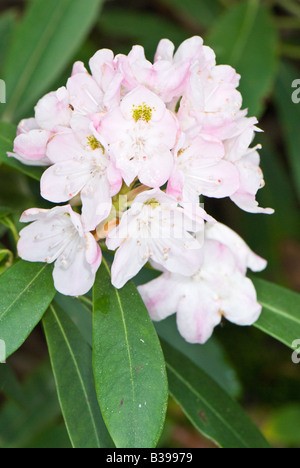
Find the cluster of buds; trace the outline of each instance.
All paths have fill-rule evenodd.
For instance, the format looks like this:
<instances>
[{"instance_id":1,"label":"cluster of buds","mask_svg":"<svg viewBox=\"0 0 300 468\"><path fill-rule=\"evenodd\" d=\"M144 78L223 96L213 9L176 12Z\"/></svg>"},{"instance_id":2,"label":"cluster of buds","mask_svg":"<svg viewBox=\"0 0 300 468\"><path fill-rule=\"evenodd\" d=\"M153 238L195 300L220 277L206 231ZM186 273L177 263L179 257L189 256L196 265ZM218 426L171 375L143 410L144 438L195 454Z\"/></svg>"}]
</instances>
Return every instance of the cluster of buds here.
<instances>
[{"instance_id":1,"label":"cluster of buds","mask_svg":"<svg viewBox=\"0 0 300 468\"><path fill-rule=\"evenodd\" d=\"M9 154L25 164L47 166L41 180L41 196L55 204L69 203L49 210L31 209L22 214L21 222L33 222L21 231L18 249L20 257L28 261L55 263L53 274L56 288L61 294L77 296L86 294L93 285L102 257L100 245L105 243L108 249L115 252L112 268L112 284L120 289L148 263L163 273L159 278L138 288L153 320L160 320L176 312L180 331L187 341L204 343L224 315L235 324L250 325L256 321L261 311L253 284L246 277L247 268L257 271L264 269L267 263L251 251L239 236L207 214L200 203L202 196L221 199L228 197L243 210L253 213L273 213L258 206L255 194L264 184L257 147L250 148L257 128L257 119L247 117L247 111L242 109L242 98L238 88L240 77L231 66L217 66L214 51L205 45L200 37L194 37L182 43L176 52L173 44L165 39L160 42L153 63L148 61L141 46L134 46L128 55L114 55L112 51L105 49L98 51L89 61L89 73L82 62L76 62L66 86L41 98L35 109L35 118L23 120L19 125L13 153Z\"/></svg>"}]
</instances>

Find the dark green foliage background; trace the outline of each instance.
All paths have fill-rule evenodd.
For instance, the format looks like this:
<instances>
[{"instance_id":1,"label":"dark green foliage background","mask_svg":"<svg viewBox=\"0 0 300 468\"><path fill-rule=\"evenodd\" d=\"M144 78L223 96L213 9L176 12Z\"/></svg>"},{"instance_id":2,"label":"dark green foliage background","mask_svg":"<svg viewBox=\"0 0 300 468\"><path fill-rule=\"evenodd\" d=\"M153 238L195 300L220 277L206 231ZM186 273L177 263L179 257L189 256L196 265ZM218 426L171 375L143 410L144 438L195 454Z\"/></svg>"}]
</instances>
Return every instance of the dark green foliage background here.
<instances>
[{"instance_id":1,"label":"dark green foliage background","mask_svg":"<svg viewBox=\"0 0 300 468\"><path fill-rule=\"evenodd\" d=\"M218 63L232 64L242 76L241 87L245 107L260 120L259 127L265 131L255 141L262 144L261 163L267 185L259 194L260 205L273 207L277 212L272 217L241 212L232 202L204 200L207 211L239 232L257 253L268 259L269 265L262 277L300 293L300 104L292 103L293 81L300 78L300 3L296 0L108 0L50 0L0 0L0 77L7 82L7 104L0 104L0 275L11 274L8 270L16 260L16 232L20 227L18 219L24 209L34 206L48 207L47 203L40 198L38 181L41 169L26 167L6 158L6 151L11 151L17 123L22 118L33 116L33 106L43 94L64 85L75 60L82 60L87 64L90 57L100 48L111 48L116 53L128 53L133 44L143 44L148 58L152 60L158 41L165 36L177 45L192 35L201 35L216 52ZM183 366L175 372L173 366L180 350L192 362L199 380L204 371L203 392L213 390L216 382L243 406L273 446L300 448L300 367L291 362L291 337L300 339L300 319L299 294L291 295L256 280L259 296L265 307L265 313L257 327L244 329L225 323L216 331L216 337L208 345L192 347L182 342L172 321L157 326L158 335L163 339L171 396L165 428L159 444L164 447L212 446L207 439L200 437L189 421L205 435L228 445L235 443L234 432L240 423L237 419L227 440L212 422L211 432L189 405L198 394L192 377L190 389L180 386L189 372ZM79 381L83 392L92 393L90 415L95 415L99 409L83 361L92 355L91 298L84 298L81 302L56 296L56 302L44 317L44 329L39 325L22 348L9 358L6 366L0 364L0 447L70 447L70 441L63 422L62 413L69 423L68 431L74 447L76 443L76 417L63 392L67 378ZM64 364L55 350L57 344L73 356L73 366L63 375ZM101 418L94 428L95 445L112 444L109 434L99 437L103 423ZM33 17L23 21L27 3L40 2L39 22ZM247 444L264 444L249 427ZM46 334L60 402L59 406L45 340ZM141 283L152 277L152 272L145 271L135 281ZM81 341L85 344L82 356L71 353ZM54 294L53 290L39 300L48 306ZM221 421L222 414L217 405L211 421ZM0 338L1 334L1 303L5 309L8 297L0 297ZM37 308L31 330L44 313ZM211 401L199 396L209 414ZM22 331L25 340L28 334L25 316ZM185 417L174 401L178 402L184 407ZM16 264L21 278L24 265ZM86 406L77 387L80 405ZM222 401L217 388L215 401ZM42 271L38 281L50 273ZM186 401L187 390L191 392L191 399ZM93 418L87 418L87 428Z\"/></svg>"}]
</instances>

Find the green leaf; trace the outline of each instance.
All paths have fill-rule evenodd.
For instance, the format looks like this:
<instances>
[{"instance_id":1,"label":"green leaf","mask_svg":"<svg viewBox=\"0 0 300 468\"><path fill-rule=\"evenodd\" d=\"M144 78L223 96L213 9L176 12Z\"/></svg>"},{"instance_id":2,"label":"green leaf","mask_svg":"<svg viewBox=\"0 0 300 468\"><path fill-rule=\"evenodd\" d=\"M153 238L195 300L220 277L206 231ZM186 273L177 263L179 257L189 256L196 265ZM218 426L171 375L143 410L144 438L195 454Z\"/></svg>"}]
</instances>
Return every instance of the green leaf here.
<instances>
[{"instance_id":1,"label":"green leaf","mask_svg":"<svg viewBox=\"0 0 300 468\"><path fill-rule=\"evenodd\" d=\"M297 90L291 86L295 80L299 78L299 71L288 64L282 63L275 90L275 99L280 121L284 131L283 135L289 160L292 179L293 177L299 200L300 198L300 156L299 152L300 144L300 134L299 130L300 112L300 103L293 102L292 95Z\"/></svg>"},{"instance_id":2,"label":"green leaf","mask_svg":"<svg viewBox=\"0 0 300 468\"><path fill-rule=\"evenodd\" d=\"M57 398L54 380L50 365L48 361L41 364L25 381L22 385L23 396L26 403L26 408L23 408L14 402L7 402L1 407L0 418L0 444L1 448L23 448L44 431L46 430L61 417L61 413Z\"/></svg>"},{"instance_id":3,"label":"green leaf","mask_svg":"<svg viewBox=\"0 0 300 468\"><path fill-rule=\"evenodd\" d=\"M45 332L60 403L70 439L74 448L108 448L113 446L102 419L96 396L92 365L92 351L76 327L66 313L57 304L51 305L44 317L43 322Z\"/></svg>"},{"instance_id":4,"label":"green leaf","mask_svg":"<svg viewBox=\"0 0 300 468\"><path fill-rule=\"evenodd\" d=\"M157 335L152 322L141 298L133 284L129 282L122 290L117 290L112 286L109 268L105 260L96 277L94 289L94 371L98 398L105 423L117 447L126 448L144 448L155 447L159 439L164 423L168 397L167 382L164 359Z\"/></svg>"},{"instance_id":5,"label":"green leaf","mask_svg":"<svg viewBox=\"0 0 300 468\"><path fill-rule=\"evenodd\" d=\"M165 37L171 40L178 45L189 36L187 32L172 21L160 15L146 11L142 11L120 8L114 8L110 10L104 11L100 18L99 25L101 33L105 33L109 36L113 34L114 39L116 37L123 39L121 52L126 52L134 44L140 44L144 47L146 54L149 60L153 60L156 49L160 40ZM126 51L123 50L123 43L127 41L129 43Z\"/></svg>"},{"instance_id":6,"label":"green leaf","mask_svg":"<svg viewBox=\"0 0 300 468\"><path fill-rule=\"evenodd\" d=\"M7 364L0 364L0 392L1 392L21 407L26 407L27 404L20 384L11 367Z\"/></svg>"},{"instance_id":7,"label":"green leaf","mask_svg":"<svg viewBox=\"0 0 300 468\"><path fill-rule=\"evenodd\" d=\"M16 19L16 14L14 10L8 10L1 13L0 20L0 75L2 78L2 68L3 64L11 38Z\"/></svg>"},{"instance_id":8,"label":"green leaf","mask_svg":"<svg viewBox=\"0 0 300 468\"><path fill-rule=\"evenodd\" d=\"M46 264L34 263L20 261L0 276L0 339L5 341L6 349L6 358L13 353L21 346L40 320L54 298L55 292L52 277L52 270L50 266Z\"/></svg>"},{"instance_id":9,"label":"green leaf","mask_svg":"<svg viewBox=\"0 0 300 468\"><path fill-rule=\"evenodd\" d=\"M269 447L263 436L247 415L238 404L205 373L182 354L163 341L162 345L166 360L170 392L171 395L182 408L188 418L201 433L206 437L214 441L223 448L265 448Z\"/></svg>"},{"instance_id":10,"label":"green leaf","mask_svg":"<svg viewBox=\"0 0 300 468\"><path fill-rule=\"evenodd\" d=\"M56 449L61 448L67 448L71 449L72 446L64 423L57 424L57 423L48 428L36 436L33 440L26 444L26 448L39 448L48 449L52 448Z\"/></svg>"},{"instance_id":11,"label":"green leaf","mask_svg":"<svg viewBox=\"0 0 300 468\"><path fill-rule=\"evenodd\" d=\"M233 397L238 397L241 393L241 385L233 368L229 363L221 346L215 338L213 337L204 345L191 344L185 341L178 332L175 315L164 320L155 323L155 327L158 333L159 337L166 341L170 345L182 353L201 369L205 372L229 394Z\"/></svg>"},{"instance_id":12,"label":"green leaf","mask_svg":"<svg viewBox=\"0 0 300 468\"><path fill-rule=\"evenodd\" d=\"M264 332L278 340L294 350L293 342L300 339L300 294L294 292L282 287L260 279L252 278L255 287L257 292L259 302L262 306L263 310L261 315L255 326Z\"/></svg>"},{"instance_id":13,"label":"green leaf","mask_svg":"<svg viewBox=\"0 0 300 468\"><path fill-rule=\"evenodd\" d=\"M192 27L195 32L198 27L206 28L211 26L216 20L221 11L221 7L219 3L215 0L204 1L194 0L161 0L161 3L169 7L180 19L185 21L186 25Z\"/></svg>"},{"instance_id":14,"label":"green leaf","mask_svg":"<svg viewBox=\"0 0 300 468\"><path fill-rule=\"evenodd\" d=\"M12 214L10 213L12 213L10 209L5 207L0 207L0 220L7 217L8 216Z\"/></svg>"},{"instance_id":15,"label":"green leaf","mask_svg":"<svg viewBox=\"0 0 300 468\"><path fill-rule=\"evenodd\" d=\"M97 19L102 0L31 0L21 23L15 32L4 67L3 76L7 86L7 104L4 111L5 120L17 120L21 118L32 108L43 93L48 91L51 86L77 51Z\"/></svg>"},{"instance_id":16,"label":"green leaf","mask_svg":"<svg viewBox=\"0 0 300 468\"><path fill-rule=\"evenodd\" d=\"M296 403L290 403L272 412L266 423L265 422L264 430L270 440L275 444L282 447L282 445L295 447L299 448L300 434L300 405Z\"/></svg>"},{"instance_id":17,"label":"green leaf","mask_svg":"<svg viewBox=\"0 0 300 468\"><path fill-rule=\"evenodd\" d=\"M208 38L208 44L215 50L218 63L230 64L242 75L240 90L244 99L244 107L249 108L250 115L260 115L264 109L264 100L270 93L275 77L277 70L277 55L278 43L277 30L274 23L269 9L262 5L260 0L247 0L229 9L225 14L220 17Z\"/></svg>"},{"instance_id":18,"label":"green leaf","mask_svg":"<svg viewBox=\"0 0 300 468\"><path fill-rule=\"evenodd\" d=\"M70 297L61 295L62 294L57 293L55 298L55 302L66 312L78 329L85 340L89 345L92 349L93 341L93 326L92 321L93 303L86 299L88 302L88 306L81 304L81 298Z\"/></svg>"},{"instance_id":19,"label":"green leaf","mask_svg":"<svg viewBox=\"0 0 300 468\"><path fill-rule=\"evenodd\" d=\"M2 249L0 243L0 275L4 273L4 271L12 266L14 259L13 253L10 250L6 249Z\"/></svg>"},{"instance_id":20,"label":"green leaf","mask_svg":"<svg viewBox=\"0 0 300 468\"><path fill-rule=\"evenodd\" d=\"M13 152L14 139L16 138L17 131L17 127L9 123L4 122L0 122L0 164L3 163L7 166L32 178L39 182L44 169L38 167L28 166L21 163L13 157L8 157L6 152Z\"/></svg>"}]
</instances>

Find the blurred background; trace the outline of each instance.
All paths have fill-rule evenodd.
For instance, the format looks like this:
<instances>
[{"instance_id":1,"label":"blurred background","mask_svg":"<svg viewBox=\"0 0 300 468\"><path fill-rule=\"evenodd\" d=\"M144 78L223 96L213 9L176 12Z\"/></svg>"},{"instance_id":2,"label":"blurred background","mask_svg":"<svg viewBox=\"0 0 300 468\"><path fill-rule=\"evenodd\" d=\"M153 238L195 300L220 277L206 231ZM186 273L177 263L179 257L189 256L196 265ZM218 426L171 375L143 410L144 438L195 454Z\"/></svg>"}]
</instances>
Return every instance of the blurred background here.
<instances>
[{"instance_id":1,"label":"blurred background","mask_svg":"<svg viewBox=\"0 0 300 468\"><path fill-rule=\"evenodd\" d=\"M258 116L263 133L258 134L255 143L262 143L261 164L265 177L266 187L260 191L258 198L261 206L274 208L277 212L272 216L244 213L229 201L204 200L207 211L237 231L256 252L268 260L269 266L263 274L264 278L300 292L300 223L299 210L300 188L300 90L300 32L300 2L296 0L120 0L106 0L89 30L72 53L73 58L63 65L42 94L64 85L75 60L83 60L87 66L90 57L100 48L110 48L116 53L128 53L134 44L144 45L148 60L152 60L159 40L168 37L177 46L190 36L199 35L216 51L218 64L231 64L242 76L240 89L250 116ZM206 358L206 349L215 356L214 365L217 361L226 375L228 392L240 402L275 447L300 447L300 366L292 363L290 350L253 328L241 329L226 322L216 332L216 339L204 347L196 346L193 351ZM47 354L43 331L38 327L20 350L9 359L8 366L0 366L0 447L69 447L69 440L63 424ZM2 203L16 211L16 218L23 209L41 204L37 187L25 177L0 166L0 198ZM188 421L176 404L170 401L166 427L160 443L161 447L213 447L212 443L201 437ZM5 61L29 0L0 0L0 78ZM0 233L1 242L9 242L9 235L3 226ZM29 108L21 115L15 114L14 120L31 116L33 111ZM0 258L0 272L4 270L8 260ZM88 9L90 0L83 0ZM76 38L77 30L69 31Z\"/></svg>"}]
</instances>

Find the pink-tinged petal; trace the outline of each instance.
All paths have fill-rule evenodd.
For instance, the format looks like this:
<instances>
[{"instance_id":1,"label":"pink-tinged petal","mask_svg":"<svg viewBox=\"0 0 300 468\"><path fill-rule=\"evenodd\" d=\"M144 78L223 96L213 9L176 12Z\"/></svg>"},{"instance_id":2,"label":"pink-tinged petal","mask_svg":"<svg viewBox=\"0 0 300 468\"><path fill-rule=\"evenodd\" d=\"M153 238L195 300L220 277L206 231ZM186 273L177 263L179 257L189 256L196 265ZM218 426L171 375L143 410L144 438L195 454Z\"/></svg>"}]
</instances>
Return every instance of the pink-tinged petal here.
<instances>
[{"instance_id":1,"label":"pink-tinged petal","mask_svg":"<svg viewBox=\"0 0 300 468\"><path fill-rule=\"evenodd\" d=\"M110 185L105 175L101 176L94 176L84 187L81 193L81 197L83 205L82 212L82 220L86 231L92 231L104 220L109 216L112 206L112 199L110 195Z\"/></svg>"},{"instance_id":2,"label":"pink-tinged petal","mask_svg":"<svg viewBox=\"0 0 300 468\"><path fill-rule=\"evenodd\" d=\"M113 163L111 162L108 167L107 170L107 177L111 187L111 195L112 197L118 194L121 189L123 181L121 172L117 169Z\"/></svg>"},{"instance_id":3,"label":"pink-tinged petal","mask_svg":"<svg viewBox=\"0 0 300 468\"><path fill-rule=\"evenodd\" d=\"M114 59L114 55L112 51L108 49L102 49L97 51L94 56L90 59L89 64L93 77L96 81L100 88L105 91L108 87L111 81L113 80L115 72Z\"/></svg>"},{"instance_id":4,"label":"pink-tinged petal","mask_svg":"<svg viewBox=\"0 0 300 468\"><path fill-rule=\"evenodd\" d=\"M177 102L184 92L190 72L190 62L184 62L174 65L168 62L164 61L157 61L153 67L152 78L149 84L150 88L154 90L162 99L166 103L170 103L176 96Z\"/></svg>"},{"instance_id":5,"label":"pink-tinged petal","mask_svg":"<svg viewBox=\"0 0 300 468\"><path fill-rule=\"evenodd\" d=\"M77 195L89 181L90 175L89 166L84 164L80 161L73 160L71 159L54 165L45 171L41 179L41 194L43 198L54 203L59 203L67 201L71 199Z\"/></svg>"},{"instance_id":6,"label":"pink-tinged petal","mask_svg":"<svg viewBox=\"0 0 300 468\"><path fill-rule=\"evenodd\" d=\"M258 122L256 118L248 118L242 117L235 122L235 131L231 138L225 142L226 154L226 159L232 162L239 161L248 151L248 149L254 139L256 128L255 126Z\"/></svg>"},{"instance_id":7,"label":"pink-tinged petal","mask_svg":"<svg viewBox=\"0 0 300 468\"><path fill-rule=\"evenodd\" d=\"M182 277L165 273L156 279L144 285L138 287L138 290L144 302L152 320L157 321L163 320L173 314L176 313L179 300L182 294Z\"/></svg>"},{"instance_id":8,"label":"pink-tinged petal","mask_svg":"<svg viewBox=\"0 0 300 468\"><path fill-rule=\"evenodd\" d=\"M207 225L206 228L205 235L206 239L215 240L227 246L232 252L235 256L238 261L240 270L245 273L247 267L256 272L264 270L266 268L267 264L266 260L257 255L252 251L241 237L232 230L223 224L219 223L215 223L214 225Z\"/></svg>"},{"instance_id":9,"label":"pink-tinged petal","mask_svg":"<svg viewBox=\"0 0 300 468\"><path fill-rule=\"evenodd\" d=\"M103 103L104 107L108 110L110 110L120 105L120 101L121 87L123 79L123 75L120 73L116 73L107 87L103 99Z\"/></svg>"},{"instance_id":10,"label":"pink-tinged petal","mask_svg":"<svg viewBox=\"0 0 300 468\"><path fill-rule=\"evenodd\" d=\"M20 238L18 244L18 253L19 257L26 261L33 262L47 262L47 258L50 252L51 257L51 246L53 243L53 238L43 235L42 237L40 233L45 233L49 228L49 224L46 219L43 221L38 221L34 222L30 225L21 230L20 234Z\"/></svg>"},{"instance_id":11,"label":"pink-tinged petal","mask_svg":"<svg viewBox=\"0 0 300 468\"><path fill-rule=\"evenodd\" d=\"M184 183L184 175L182 171L180 171L178 167L175 167L172 172L168 182L167 189L167 193L172 196L178 200L182 200Z\"/></svg>"},{"instance_id":12,"label":"pink-tinged petal","mask_svg":"<svg viewBox=\"0 0 300 468\"><path fill-rule=\"evenodd\" d=\"M259 166L260 160L259 155L256 150L251 151L238 161L235 163L240 175L240 186L236 193L231 196L231 198L238 206L246 211L253 213L258 213L273 214L275 210L268 208L260 208L256 199L256 194L258 190L264 186L263 174Z\"/></svg>"},{"instance_id":13,"label":"pink-tinged petal","mask_svg":"<svg viewBox=\"0 0 300 468\"><path fill-rule=\"evenodd\" d=\"M136 204L139 205L139 209L141 209L143 204L152 199L156 199L161 205L165 204L171 208L173 208L177 207L177 200L175 199L158 188L153 188L155 189L145 191L139 194L135 199L133 207L133 209Z\"/></svg>"},{"instance_id":14,"label":"pink-tinged petal","mask_svg":"<svg viewBox=\"0 0 300 468\"><path fill-rule=\"evenodd\" d=\"M76 230L80 238L83 238L84 236L84 231L83 227L82 218L80 214L74 211L73 210L70 204L65 207L67 209L68 207L68 212L73 226Z\"/></svg>"},{"instance_id":15,"label":"pink-tinged petal","mask_svg":"<svg viewBox=\"0 0 300 468\"><path fill-rule=\"evenodd\" d=\"M215 327L221 322L221 315L219 312L219 304L210 288L205 285L205 283L191 283L187 288L185 296L179 301L177 308L177 324L180 334L184 337L187 342L195 344L196 343L204 344L211 336Z\"/></svg>"},{"instance_id":16,"label":"pink-tinged petal","mask_svg":"<svg viewBox=\"0 0 300 468\"><path fill-rule=\"evenodd\" d=\"M28 210L22 215L21 222L26 222L35 221L20 231L20 239L18 243L18 255L23 259L32 262L44 262L51 263L55 261L60 253L61 247L65 242L63 227L71 225L70 218L71 209L70 206L58 207L51 210L44 210L34 209Z\"/></svg>"},{"instance_id":17,"label":"pink-tinged petal","mask_svg":"<svg viewBox=\"0 0 300 468\"><path fill-rule=\"evenodd\" d=\"M40 129L40 128L35 118L28 118L30 119L25 119L20 122L17 129L17 135L30 132L31 130L35 130Z\"/></svg>"},{"instance_id":18,"label":"pink-tinged petal","mask_svg":"<svg viewBox=\"0 0 300 468\"><path fill-rule=\"evenodd\" d=\"M45 166L49 166L51 163L51 161L46 157L43 158L38 160L32 160L26 159L18 154L16 153L12 153L8 152L7 155L8 157L12 157L16 159L22 163L23 164L29 166L38 166L40 167Z\"/></svg>"},{"instance_id":19,"label":"pink-tinged petal","mask_svg":"<svg viewBox=\"0 0 300 468\"><path fill-rule=\"evenodd\" d=\"M132 237L137 238L134 236L135 228L135 219L132 213L132 208L124 212L122 216L121 221L113 230L111 230L106 239L106 244L109 250L115 251L123 242ZM135 245L139 245L137 241Z\"/></svg>"},{"instance_id":20,"label":"pink-tinged petal","mask_svg":"<svg viewBox=\"0 0 300 468\"><path fill-rule=\"evenodd\" d=\"M212 75L213 80L220 84L225 83L223 82L230 84L235 88L239 87L241 77L236 71L235 69L228 65L218 65L213 68L211 72L211 77Z\"/></svg>"},{"instance_id":21,"label":"pink-tinged petal","mask_svg":"<svg viewBox=\"0 0 300 468\"><path fill-rule=\"evenodd\" d=\"M162 245L161 249L156 248L151 241L152 251L151 259L164 267L167 271L185 276L191 276L198 271L202 263L202 250L198 241L191 236L190 239L187 238L184 243L184 239L168 238L164 237L158 241Z\"/></svg>"},{"instance_id":22,"label":"pink-tinged petal","mask_svg":"<svg viewBox=\"0 0 300 468\"><path fill-rule=\"evenodd\" d=\"M35 116L37 124L42 128L51 131L56 127L61 126L69 126L70 119L72 114L72 111L69 105L69 96L66 88L62 87L55 92L52 92L43 97L38 103L35 109Z\"/></svg>"},{"instance_id":23,"label":"pink-tinged petal","mask_svg":"<svg viewBox=\"0 0 300 468\"><path fill-rule=\"evenodd\" d=\"M112 159L117 169L120 173L126 185L129 187L137 176L138 172L139 164L137 164L136 160L132 159L132 160L128 159L127 155L122 153L122 151L118 152L118 148L121 145L112 145L110 148L111 152L110 153Z\"/></svg>"},{"instance_id":24,"label":"pink-tinged petal","mask_svg":"<svg viewBox=\"0 0 300 468\"><path fill-rule=\"evenodd\" d=\"M212 288L214 290L217 288L216 283L218 278L222 278L219 280L222 284L224 278L229 277L234 274L238 271L238 267L236 258L231 250L224 244L215 240L205 239L203 251L204 258L202 268L203 269L202 273L205 272L205 277L207 282ZM207 224L206 227L207 230Z\"/></svg>"},{"instance_id":25,"label":"pink-tinged petal","mask_svg":"<svg viewBox=\"0 0 300 468\"><path fill-rule=\"evenodd\" d=\"M26 210L22 215L19 222L23 223L27 223L38 220L39 219L44 219L46 216L48 212L48 210L44 209L33 208Z\"/></svg>"},{"instance_id":26,"label":"pink-tinged petal","mask_svg":"<svg viewBox=\"0 0 300 468\"><path fill-rule=\"evenodd\" d=\"M179 47L174 57L175 62L185 61L186 60L191 61L197 59L202 52L203 43L203 39L202 38L198 36L194 36L194 37L188 39L183 42Z\"/></svg>"},{"instance_id":27,"label":"pink-tinged petal","mask_svg":"<svg viewBox=\"0 0 300 468\"><path fill-rule=\"evenodd\" d=\"M222 299L222 306L226 319L240 326L249 326L254 324L258 319L261 313L262 309L261 305L257 301L257 297L255 289L251 281L247 278L240 274L236 274L230 278L230 283L227 287L227 294Z\"/></svg>"},{"instance_id":28,"label":"pink-tinged petal","mask_svg":"<svg viewBox=\"0 0 300 468\"><path fill-rule=\"evenodd\" d=\"M159 42L158 47L155 56L154 62L155 60L155 62L163 60L171 62L173 61L173 57L175 49L175 48L174 44L169 40L167 39L163 39Z\"/></svg>"},{"instance_id":29,"label":"pink-tinged petal","mask_svg":"<svg viewBox=\"0 0 300 468\"><path fill-rule=\"evenodd\" d=\"M218 139L212 136L208 135L202 135L201 137L197 137L191 141L187 148L183 147L182 149L183 153L182 156L178 155L179 162L181 158L185 159L189 158L196 161L199 161L203 159L210 159L213 161L224 158L225 153L225 149L223 143Z\"/></svg>"},{"instance_id":30,"label":"pink-tinged petal","mask_svg":"<svg viewBox=\"0 0 300 468\"><path fill-rule=\"evenodd\" d=\"M106 147L108 144L112 144L121 138L124 138L124 134L126 136L131 127L131 122L126 121L123 116L119 108L115 108L101 119L100 124L98 128L98 132L100 136L102 142L103 139Z\"/></svg>"},{"instance_id":31,"label":"pink-tinged petal","mask_svg":"<svg viewBox=\"0 0 300 468\"><path fill-rule=\"evenodd\" d=\"M56 215L62 215L66 213L71 214L72 210L70 205L65 205L67 206L58 206L54 208L51 210L46 209L32 208L25 211L22 215L20 219L20 222L25 223L32 222L32 221L48 219L52 218Z\"/></svg>"},{"instance_id":32,"label":"pink-tinged petal","mask_svg":"<svg viewBox=\"0 0 300 468\"><path fill-rule=\"evenodd\" d=\"M145 158L142 162L141 167L138 174L139 179L141 183L149 187L158 188L164 185L169 179L172 172L174 166L174 162L173 157L171 152L167 150L163 153L153 154L151 158Z\"/></svg>"},{"instance_id":33,"label":"pink-tinged petal","mask_svg":"<svg viewBox=\"0 0 300 468\"><path fill-rule=\"evenodd\" d=\"M71 76L73 76L80 73L84 73L88 74L88 72L83 62L82 61L79 61L75 62L72 69L72 73Z\"/></svg>"},{"instance_id":34,"label":"pink-tinged petal","mask_svg":"<svg viewBox=\"0 0 300 468\"><path fill-rule=\"evenodd\" d=\"M91 136L93 127L92 123L90 119L84 115L80 114L74 114L70 122L70 125L75 135L77 140L82 143L86 143L87 142L87 138Z\"/></svg>"},{"instance_id":35,"label":"pink-tinged petal","mask_svg":"<svg viewBox=\"0 0 300 468\"><path fill-rule=\"evenodd\" d=\"M268 208L263 208L259 207L259 203L256 200L254 195L247 193L243 193L239 191L230 197L233 202L240 208L245 211L250 213L263 214L267 214L271 215L275 213L274 209Z\"/></svg>"},{"instance_id":36,"label":"pink-tinged petal","mask_svg":"<svg viewBox=\"0 0 300 468\"><path fill-rule=\"evenodd\" d=\"M80 73L75 75L70 78L67 83L67 89L69 93L69 98L71 106L72 105L76 112L82 113L86 115L96 113L102 110L103 102L103 93L100 89L96 82L89 74L85 73Z\"/></svg>"},{"instance_id":37,"label":"pink-tinged petal","mask_svg":"<svg viewBox=\"0 0 300 468\"><path fill-rule=\"evenodd\" d=\"M93 272L96 273L101 264L102 260L102 253L100 247L91 233L86 233L85 235L86 247L86 259L88 264L90 265Z\"/></svg>"},{"instance_id":38,"label":"pink-tinged petal","mask_svg":"<svg viewBox=\"0 0 300 468\"><path fill-rule=\"evenodd\" d=\"M134 110L140 107L145 106L150 109L150 119L155 122L161 120L164 115L166 111L166 107L164 103L157 95L150 91L146 88L142 86L137 86L134 90L127 94L123 100L122 100L120 108L124 117L129 120L134 119Z\"/></svg>"},{"instance_id":39,"label":"pink-tinged petal","mask_svg":"<svg viewBox=\"0 0 300 468\"><path fill-rule=\"evenodd\" d=\"M21 221L37 220L22 230L20 234L20 240L18 244L18 250L20 257L28 261L35 262L39 261L44 262L51 263L55 262L53 275L56 289L63 294L75 296L87 293L93 285L96 272L101 262L101 253L97 244L92 235L88 233L84 235L80 214L74 213L71 207L68 205L61 207L57 207L51 210L44 210L32 209L24 213Z\"/></svg>"},{"instance_id":40,"label":"pink-tinged petal","mask_svg":"<svg viewBox=\"0 0 300 468\"><path fill-rule=\"evenodd\" d=\"M93 286L95 281L95 271L91 267L86 260L86 253L84 245L80 245L81 249L77 251L71 264L65 265L64 257L59 257L55 264L54 270L53 272L54 284L57 291L64 295L71 296L79 296L87 294Z\"/></svg>"},{"instance_id":41,"label":"pink-tinged petal","mask_svg":"<svg viewBox=\"0 0 300 468\"><path fill-rule=\"evenodd\" d=\"M23 160L36 161L44 160L46 156L46 146L49 139L51 135L50 132L43 130L32 130L27 133L24 133L17 136L14 142L14 152L18 154Z\"/></svg>"},{"instance_id":42,"label":"pink-tinged petal","mask_svg":"<svg viewBox=\"0 0 300 468\"><path fill-rule=\"evenodd\" d=\"M130 239L125 241L116 252L112 266L111 275L112 273L112 284L118 289L122 288L130 279L134 278L147 262L148 258L144 253L143 248L138 246L136 239Z\"/></svg>"},{"instance_id":43,"label":"pink-tinged petal","mask_svg":"<svg viewBox=\"0 0 300 468\"><path fill-rule=\"evenodd\" d=\"M50 140L47 146L47 157L54 163L59 163L70 160L75 159L79 160L81 158L83 149L81 145L76 138L76 137L71 129L66 129L66 132L61 134L56 135L52 138Z\"/></svg>"},{"instance_id":44,"label":"pink-tinged petal","mask_svg":"<svg viewBox=\"0 0 300 468\"><path fill-rule=\"evenodd\" d=\"M201 161L192 162L191 169L187 175L187 185L190 185L196 191L197 195L204 195L208 197L219 198L230 196L236 192L240 184L239 172L233 164L223 160L217 161L213 165L211 160L202 159Z\"/></svg>"},{"instance_id":45,"label":"pink-tinged petal","mask_svg":"<svg viewBox=\"0 0 300 468\"><path fill-rule=\"evenodd\" d=\"M132 89L136 87L140 84L147 85L148 80L152 70L152 64L145 57L145 52L143 47L138 45L133 47L128 56L122 55L117 55L116 60L120 71L123 75L124 79L123 83L126 88Z\"/></svg>"}]
</instances>

